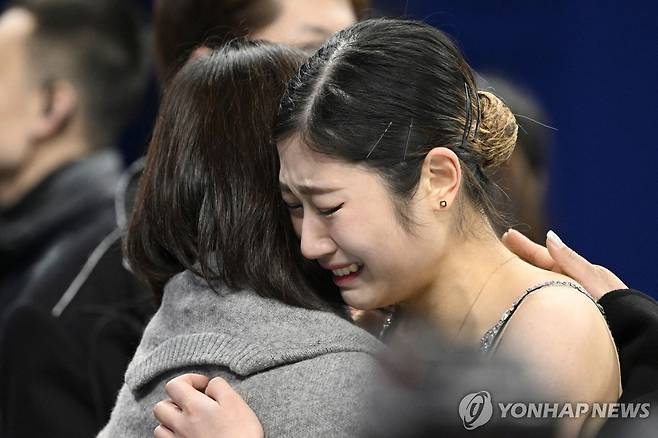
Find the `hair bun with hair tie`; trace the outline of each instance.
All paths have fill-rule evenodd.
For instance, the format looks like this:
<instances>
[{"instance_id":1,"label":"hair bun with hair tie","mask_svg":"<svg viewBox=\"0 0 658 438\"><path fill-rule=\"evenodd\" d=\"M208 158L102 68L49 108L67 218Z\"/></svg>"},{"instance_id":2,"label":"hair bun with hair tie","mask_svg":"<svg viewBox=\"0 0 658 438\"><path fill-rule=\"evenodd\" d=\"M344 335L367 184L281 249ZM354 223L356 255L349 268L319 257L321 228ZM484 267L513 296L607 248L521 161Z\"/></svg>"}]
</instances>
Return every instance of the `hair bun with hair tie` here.
<instances>
[{"instance_id":1,"label":"hair bun with hair tie","mask_svg":"<svg viewBox=\"0 0 658 438\"><path fill-rule=\"evenodd\" d=\"M475 136L475 140L473 145L483 157L483 161L482 168L488 170L496 168L505 163L511 156L515 146L517 138L518 126L515 118L511 111L503 101L491 92L479 90L478 95L480 116L479 129Z\"/></svg>"}]
</instances>

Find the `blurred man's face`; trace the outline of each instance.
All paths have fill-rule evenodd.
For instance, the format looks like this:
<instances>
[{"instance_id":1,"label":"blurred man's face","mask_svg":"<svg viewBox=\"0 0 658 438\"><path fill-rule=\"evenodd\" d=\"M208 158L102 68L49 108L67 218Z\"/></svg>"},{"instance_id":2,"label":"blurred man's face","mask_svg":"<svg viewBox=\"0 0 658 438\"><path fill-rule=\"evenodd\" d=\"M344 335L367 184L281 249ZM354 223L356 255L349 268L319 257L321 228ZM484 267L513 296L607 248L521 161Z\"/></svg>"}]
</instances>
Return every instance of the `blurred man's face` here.
<instances>
[{"instance_id":1,"label":"blurred man's face","mask_svg":"<svg viewBox=\"0 0 658 438\"><path fill-rule=\"evenodd\" d=\"M316 49L321 45L332 35L338 31L356 23L356 17L351 0L275 0L280 6L280 12L276 20L266 27L255 32L250 36L255 39L261 39L307 49Z\"/></svg>"},{"instance_id":2,"label":"blurred man's face","mask_svg":"<svg viewBox=\"0 0 658 438\"><path fill-rule=\"evenodd\" d=\"M12 8L0 15L0 175L15 171L27 161L31 150L30 145L31 132L41 110L40 105L40 94L29 67L28 54L28 40L34 29L35 25L34 19L27 11L17 8Z\"/></svg>"}]
</instances>

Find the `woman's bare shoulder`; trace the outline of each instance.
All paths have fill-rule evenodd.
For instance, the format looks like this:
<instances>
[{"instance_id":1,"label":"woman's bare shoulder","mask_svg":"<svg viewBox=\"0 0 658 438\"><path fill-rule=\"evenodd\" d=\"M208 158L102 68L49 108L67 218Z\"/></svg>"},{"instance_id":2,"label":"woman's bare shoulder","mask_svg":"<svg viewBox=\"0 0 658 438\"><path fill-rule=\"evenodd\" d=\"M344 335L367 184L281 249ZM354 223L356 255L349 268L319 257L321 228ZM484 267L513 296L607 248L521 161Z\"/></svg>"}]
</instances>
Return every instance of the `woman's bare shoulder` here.
<instances>
[{"instance_id":1,"label":"woman's bare shoulder","mask_svg":"<svg viewBox=\"0 0 658 438\"><path fill-rule=\"evenodd\" d=\"M546 386L546 390L562 399L570 401L604 401L618 394L619 368L615 345L603 316L596 304L585 294L573 288L562 286L548 286L529 295L517 309L501 336L497 353L514 355L531 367L531 372Z\"/></svg>"}]
</instances>

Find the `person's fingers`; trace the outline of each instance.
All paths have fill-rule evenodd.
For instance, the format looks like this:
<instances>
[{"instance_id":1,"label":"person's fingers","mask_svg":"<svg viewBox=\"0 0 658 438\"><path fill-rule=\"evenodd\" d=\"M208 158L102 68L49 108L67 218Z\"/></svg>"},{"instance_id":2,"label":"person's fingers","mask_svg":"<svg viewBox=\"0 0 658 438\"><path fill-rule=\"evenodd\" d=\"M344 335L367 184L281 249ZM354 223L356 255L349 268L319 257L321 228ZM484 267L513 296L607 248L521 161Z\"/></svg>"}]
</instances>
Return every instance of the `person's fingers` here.
<instances>
[{"instance_id":1,"label":"person's fingers","mask_svg":"<svg viewBox=\"0 0 658 438\"><path fill-rule=\"evenodd\" d=\"M182 415L180 408L176 405L170 400L164 400L157 403L156 404L153 409L153 413L158 422L162 424L168 428L175 430L176 420Z\"/></svg>"},{"instance_id":2,"label":"person's fingers","mask_svg":"<svg viewBox=\"0 0 658 438\"><path fill-rule=\"evenodd\" d=\"M237 391L234 390L230 384L220 377L216 377L210 381L206 389L206 395L214 400L215 406L220 409L211 409L214 418L221 417L225 418L225 424L226 430L232 430L233 427L239 425L240 436L258 437L262 438L264 436L263 427L255 413L244 400ZM229 436L225 434L221 436Z\"/></svg>"},{"instance_id":3,"label":"person's fingers","mask_svg":"<svg viewBox=\"0 0 658 438\"><path fill-rule=\"evenodd\" d=\"M612 272L606 268L602 266L598 265L594 265L599 271L601 275L601 278L605 279L608 287L608 291L623 289L628 289L628 286L618 277Z\"/></svg>"},{"instance_id":4,"label":"person's fingers","mask_svg":"<svg viewBox=\"0 0 658 438\"><path fill-rule=\"evenodd\" d=\"M182 409L201 392L204 392L210 380L207 376L196 374L185 374L168 381L165 387L166 392L173 402Z\"/></svg>"},{"instance_id":5,"label":"person's fingers","mask_svg":"<svg viewBox=\"0 0 658 438\"><path fill-rule=\"evenodd\" d=\"M162 425L158 425L154 430L154 438L175 438L175 434L170 430L164 426Z\"/></svg>"},{"instance_id":6,"label":"person's fingers","mask_svg":"<svg viewBox=\"0 0 658 438\"><path fill-rule=\"evenodd\" d=\"M506 247L520 258L540 268L548 270L554 270L554 261L546 248L540 245L535 243L521 233L513 229L509 229L502 237L502 242Z\"/></svg>"},{"instance_id":7,"label":"person's fingers","mask_svg":"<svg viewBox=\"0 0 658 438\"><path fill-rule=\"evenodd\" d=\"M573 250L564 244L560 238L552 231L547 232L547 248L550 255L554 260L556 265L559 266L564 273L580 283L583 280L590 279L592 275L596 273L596 268L588 261Z\"/></svg>"},{"instance_id":8,"label":"person's fingers","mask_svg":"<svg viewBox=\"0 0 658 438\"><path fill-rule=\"evenodd\" d=\"M214 377L208 384L204 393L216 401L221 405L221 401L232 397L236 397L241 398L237 393L230 385L230 384L220 377Z\"/></svg>"},{"instance_id":9,"label":"person's fingers","mask_svg":"<svg viewBox=\"0 0 658 438\"><path fill-rule=\"evenodd\" d=\"M552 230L547 235L547 247L557 266L567 275L579 283L597 300L610 291L620 289L626 289L625 284L614 274L607 269L591 263L572 249L565 245L562 241Z\"/></svg>"}]
</instances>

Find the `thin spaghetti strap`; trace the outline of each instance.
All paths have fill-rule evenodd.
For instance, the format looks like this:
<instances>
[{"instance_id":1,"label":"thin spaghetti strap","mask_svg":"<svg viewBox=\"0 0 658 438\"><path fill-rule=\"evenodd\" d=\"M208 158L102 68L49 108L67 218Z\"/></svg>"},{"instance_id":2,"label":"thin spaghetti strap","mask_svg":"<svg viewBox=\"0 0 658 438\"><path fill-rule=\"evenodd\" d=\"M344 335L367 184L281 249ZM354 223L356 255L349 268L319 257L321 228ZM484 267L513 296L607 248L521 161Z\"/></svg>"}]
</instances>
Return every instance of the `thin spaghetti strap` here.
<instances>
[{"instance_id":1,"label":"thin spaghetti strap","mask_svg":"<svg viewBox=\"0 0 658 438\"><path fill-rule=\"evenodd\" d=\"M480 349L482 353L490 353L500 334L507 323L518 307L523 301L528 296L532 293L546 287L553 286L561 286L573 288L588 297L597 307L601 314L605 316L602 306L598 304L594 298L581 286L575 283L569 281L555 280L544 282L527 289L502 315L499 321L482 336Z\"/></svg>"}]
</instances>

